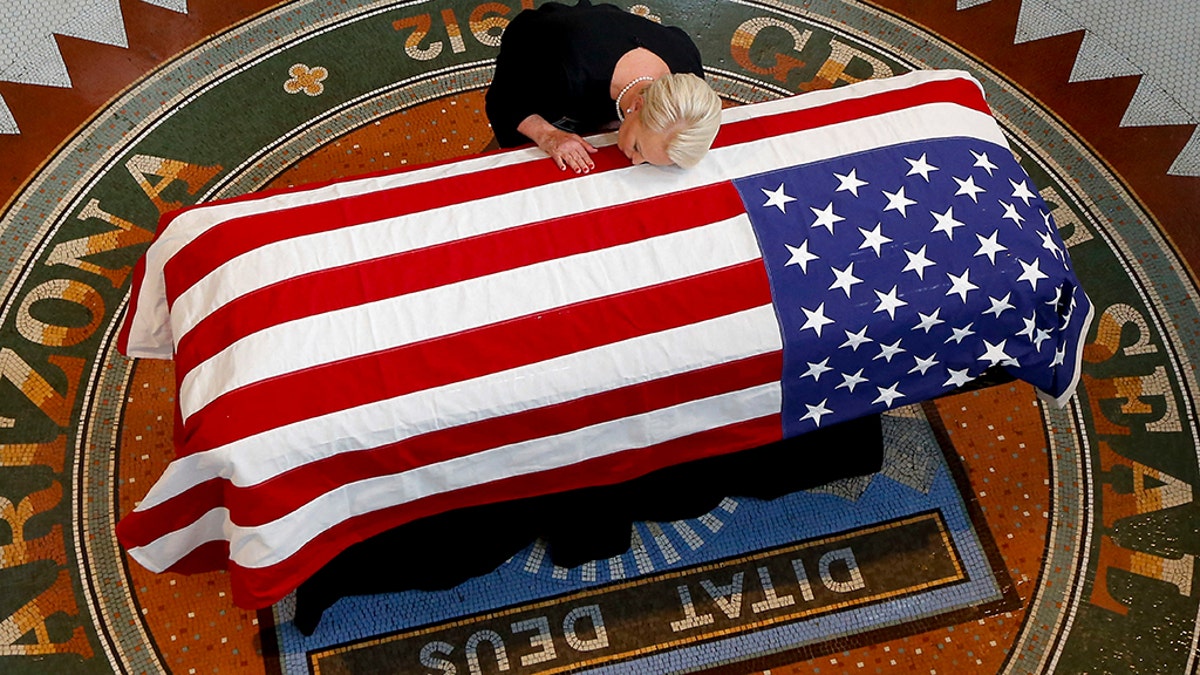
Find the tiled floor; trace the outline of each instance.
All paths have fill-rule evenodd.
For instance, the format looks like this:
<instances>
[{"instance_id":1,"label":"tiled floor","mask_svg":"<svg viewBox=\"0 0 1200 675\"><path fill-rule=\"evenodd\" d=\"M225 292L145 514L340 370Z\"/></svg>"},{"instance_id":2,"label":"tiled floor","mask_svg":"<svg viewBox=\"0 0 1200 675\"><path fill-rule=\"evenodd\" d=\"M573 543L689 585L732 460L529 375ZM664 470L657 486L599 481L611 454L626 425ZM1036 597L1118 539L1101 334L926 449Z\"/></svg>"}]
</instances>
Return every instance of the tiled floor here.
<instances>
[{"instance_id":1,"label":"tiled floor","mask_svg":"<svg viewBox=\"0 0 1200 675\"><path fill-rule=\"evenodd\" d=\"M289 626L290 602L257 614L233 606L225 574L154 575L126 558L114 543L112 520L132 507L170 459L175 380L168 363L124 360L111 351L111 334L124 310L130 272L160 212L201 195L231 147L245 142L241 177L224 190L271 188L414 165L480 152L491 143L473 63L493 57L484 21L521 4L438 0L427 4L371 3L395 30L334 41L314 39L286 110L247 96L243 120L187 128L178 93L238 64L249 70L269 57L275 40L320 34L326 23L355 12L359 3L255 0L12 0L0 10L0 287L0 521L0 672L305 672L379 659L373 671L420 672L391 660L405 642L374 637L397 627L409 595L337 604L313 639ZM970 517L954 543L981 584L979 605L921 609L882 629L841 630L853 608L829 614L830 638L775 645L765 622L749 631L755 661L716 640L700 660L728 672L814 673L1185 672L1197 668L1199 587L1195 581L1198 463L1195 405L1200 253L1200 87L1197 83L1200 16L1189 0L903 0L713 3L666 0L628 8L693 26L707 63L771 87L797 87L738 60L728 37L737 25L758 27L767 46L745 53L764 61L785 49L788 33L812 26L860 51L852 71L871 57L935 68L963 64L988 82L989 97L1049 204L1100 313L1086 355L1082 395L1067 412L1045 409L1026 386L1004 385L939 400L891 420L889 464L876 484L840 485L793 498L797 513L819 519L806 503L834 503L855 524L883 484L914 504L936 485ZM401 39L421 25L445 42L443 59L383 64L361 56L381 39ZM394 66L404 86L368 101L379 110L325 118L325 105L349 81L371 89L371 77ZM752 506L727 507L708 520L673 526L722 542L713 519L751 529ZM645 548L624 570L665 554L668 537L656 526L639 529ZM167 129L153 159L127 164L130 139ZM532 582L565 594L567 572L540 566ZM670 610L648 583L640 598L647 621ZM512 658L513 672L550 672ZM670 650L646 636L646 654ZM815 38L804 59L838 60L815 52ZM637 672L636 667L610 663L608 672ZM254 172L273 161L284 170Z\"/></svg>"}]
</instances>

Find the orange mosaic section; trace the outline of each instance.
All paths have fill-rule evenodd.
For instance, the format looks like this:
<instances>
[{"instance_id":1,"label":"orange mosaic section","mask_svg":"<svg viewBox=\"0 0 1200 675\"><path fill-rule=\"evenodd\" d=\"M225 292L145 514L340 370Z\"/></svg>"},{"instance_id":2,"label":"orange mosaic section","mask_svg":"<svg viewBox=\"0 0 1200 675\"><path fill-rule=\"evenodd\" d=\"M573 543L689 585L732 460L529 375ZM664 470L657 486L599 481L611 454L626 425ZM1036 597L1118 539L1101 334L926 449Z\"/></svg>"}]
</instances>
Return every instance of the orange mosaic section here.
<instances>
[{"instance_id":1,"label":"orange mosaic section","mask_svg":"<svg viewBox=\"0 0 1200 675\"><path fill-rule=\"evenodd\" d=\"M1050 521L1050 474L1044 424L1033 387L1014 383L936 400L936 410L964 467L973 493L964 494L964 498L973 498L983 515L1020 601L1019 609L960 624L848 650L765 671L773 675L864 673L922 673L950 675L999 672L1020 634L1029 602L1037 588Z\"/></svg>"},{"instance_id":2,"label":"orange mosaic section","mask_svg":"<svg viewBox=\"0 0 1200 675\"><path fill-rule=\"evenodd\" d=\"M484 91L473 91L437 99L391 115L344 135L309 155L271 182L267 188L287 187L351 176L399 169L478 153L486 149L494 138L484 112Z\"/></svg>"},{"instance_id":3,"label":"orange mosaic section","mask_svg":"<svg viewBox=\"0 0 1200 675\"><path fill-rule=\"evenodd\" d=\"M84 359L76 357L58 354L50 355L47 359L50 363L61 369L67 376L67 389L65 393L61 393L43 376L15 352L8 349L0 350L0 377L10 382L25 397L61 427L67 427L84 365ZM37 326L36 322L24 323L18 318L18 330L23 332L31 326ZM51 466L61 466L61 460L56 460Z\"/></svg>"},{"instance_id":4,"label":"orange mosaic section","mask_svg":"<svg viewBox=\"0 0 1200 675\"><path fill-rule=\"evenodd\" d=\"M103 298L91 285L76 280L64 279L53 279L41 284L24 297L18 311L23 320L17 322L18 331L31 342L52 347L72 346L91 336L104 318L105 310ZM34 317L30 309L38 302L59 300L85 308L89 317L88 324L80 326L66 326L44 322Z\"/></svg>"},{"instance_id":5,"label":"orange mosaic section","mask_svg":"<svg viewBox=\"0 0 1200 675\"><path fill-rule=\"evenodd\" d=\"M56 473L62 473L66 451L66 435L59 435L54 441L47 443L0 444L0 466L33 466L40 465L49 467Z\"/></svg>"},{"instance_id":6,"label":"orange mosaic section","mask_svg":"<svg viewBox=\"0 0 1200 675\"><path fill-rule=\"evenodd\" d=\"M218 572L190 575L151 573L127 557L131 584L145 624L166 668L175 673L229 673L243 675L266 673L256 613L234 607L227 573ZM120 515L131 511L174 457L172 437L175 382L173 362L153 360L138 360L133 374L124 408L120 450L118 495Z\"/></svg>"}]
</instances>

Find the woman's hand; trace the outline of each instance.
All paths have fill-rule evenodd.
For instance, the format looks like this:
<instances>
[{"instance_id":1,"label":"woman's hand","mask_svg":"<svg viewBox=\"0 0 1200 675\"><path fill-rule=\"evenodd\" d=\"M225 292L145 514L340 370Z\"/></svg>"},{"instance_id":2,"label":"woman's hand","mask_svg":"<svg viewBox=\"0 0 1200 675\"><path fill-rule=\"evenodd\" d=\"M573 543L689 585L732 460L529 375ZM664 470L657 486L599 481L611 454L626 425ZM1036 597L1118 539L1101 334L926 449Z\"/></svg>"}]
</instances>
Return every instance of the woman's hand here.
<instances>
[{"instance_id":1,"label":"woman's hand","mask_svg":"<svg viewBox=\"0 0 1200 675\"><path fill-rule=\"evenodd\" d=\"M568 166L577 173L587 173L595 167L590 155L597 152L596 148L578 135L560 130L556 128L553 133L546 134L543 141L538 144L556 163L564 171Z\"/></svg>"},{"instance_id":2,"label":"woman's hand","mask_svg":"<svg viewBox=\"0 0 1200 675\"><path fill-rule=\"evenodd\" d=\"M555 161L561 171L569 167L577 173L587 173L594 168L594 163L590 156L598 150L577 134L567 132L555 127L537 115L530 115L518 127L518 131L532 140Z\"/></svg>"}]
</instances>

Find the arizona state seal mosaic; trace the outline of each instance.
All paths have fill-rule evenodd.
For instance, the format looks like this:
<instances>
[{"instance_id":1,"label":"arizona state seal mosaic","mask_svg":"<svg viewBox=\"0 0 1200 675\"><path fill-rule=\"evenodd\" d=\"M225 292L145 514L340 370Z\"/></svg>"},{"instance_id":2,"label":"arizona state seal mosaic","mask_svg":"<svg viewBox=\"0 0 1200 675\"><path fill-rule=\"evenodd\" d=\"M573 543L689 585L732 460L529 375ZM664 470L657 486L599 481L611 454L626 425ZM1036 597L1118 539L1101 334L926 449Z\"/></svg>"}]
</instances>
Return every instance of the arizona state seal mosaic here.
<instances>
[{"instance_id":1,"label":"arizona state seal mosaic","mask_svg":"<svg viewBox=\"0 0 1200 675\"><path fill-rule=\"evenodd\" d=\"M1027 385L1000 385L894 411L884 418L886 449L882 472L765 502L730 498L701 519L635 524L630 552L568 570L553 566L538 542L489 574L442 593L412 592L344 599L328 611L317 632L307 637L293 626L293 597L258 615L232 606L224 574L153 575L130 561L115 543L114 522L136 504L172 457L173 377L169 363L129 361L115 351L115 334L126 309L131 268L152 238L160 215L184 205L256 191L479 153L493 141L481 108L501 33L528 0L348 1L296 0L235 27L165 64L105 108L49 160L0 219L3 304L0 325L0 670L6 672L367 673L752 672L1194 672L1197 647L1197 425L1198 291L1150 217L1097 157L1039 103L958 49L886 12L856 2L748 0L632 4L625 9L687 30L699 43L709 80L731 106L926 68L968 69L984 84L989 103L1050 208L1096 309L1079 395L1062 411L1044 407Z\"/></svg>"}]
</instances>

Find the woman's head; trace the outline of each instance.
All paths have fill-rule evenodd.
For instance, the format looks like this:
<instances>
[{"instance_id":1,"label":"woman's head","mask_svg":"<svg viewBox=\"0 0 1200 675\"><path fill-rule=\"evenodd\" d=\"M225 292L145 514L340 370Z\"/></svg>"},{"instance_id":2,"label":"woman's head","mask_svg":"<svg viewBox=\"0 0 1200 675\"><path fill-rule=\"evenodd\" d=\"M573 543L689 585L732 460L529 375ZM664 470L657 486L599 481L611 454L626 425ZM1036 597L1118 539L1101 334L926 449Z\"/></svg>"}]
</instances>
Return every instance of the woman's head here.
<instances>
[{"instance_id":1,"label":"woman's head","mask_svg":"<svg viewBox=\"0 0 1200 675\"><path fill-rule=\"evenodd\" d=\"M631 112L622 126L618 138L619 147L635 163L674 164L688 169L699 162L711 146L720 125L721 103L719 97L704 80L693 74L682 73L663 75L644 88L632 103Z\"/></svg>"}]
</instances>

